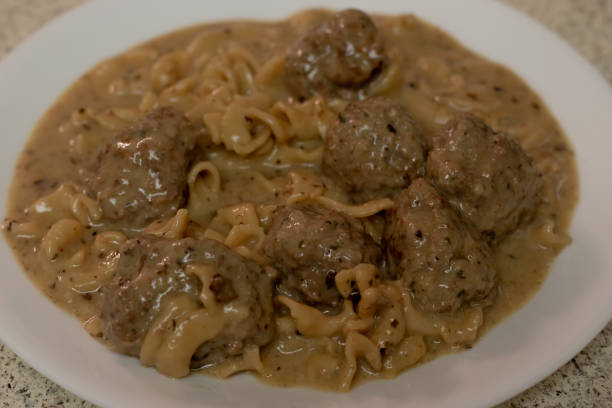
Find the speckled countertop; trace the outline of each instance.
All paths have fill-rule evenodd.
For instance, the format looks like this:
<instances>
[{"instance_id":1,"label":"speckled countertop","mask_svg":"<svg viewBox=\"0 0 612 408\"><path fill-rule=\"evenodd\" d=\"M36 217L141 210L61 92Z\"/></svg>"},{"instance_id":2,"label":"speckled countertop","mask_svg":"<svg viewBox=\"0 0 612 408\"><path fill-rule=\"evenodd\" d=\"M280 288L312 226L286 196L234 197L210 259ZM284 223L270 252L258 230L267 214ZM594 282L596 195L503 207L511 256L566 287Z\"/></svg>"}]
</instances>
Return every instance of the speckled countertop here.
<instances>
[{"instance_id":1,"label":"speckled countertop","mask_svg":"<svg viewBox=\"0 0 612 408\"><path fill-rule=\"evenodd\" d=\"M497 407L502 408L535 407L612 407L612 321L589 345L569 362L552 375L530 389ZM556 32L573 46L596 67L612 84L612 0L504 0L508 3L534 17ZM0 342L0 407L95 407L47 379L31 368ZM28 35L53 17L83 2L82 0L0 0L0 59Z\"/></svg>"}]
</instances>

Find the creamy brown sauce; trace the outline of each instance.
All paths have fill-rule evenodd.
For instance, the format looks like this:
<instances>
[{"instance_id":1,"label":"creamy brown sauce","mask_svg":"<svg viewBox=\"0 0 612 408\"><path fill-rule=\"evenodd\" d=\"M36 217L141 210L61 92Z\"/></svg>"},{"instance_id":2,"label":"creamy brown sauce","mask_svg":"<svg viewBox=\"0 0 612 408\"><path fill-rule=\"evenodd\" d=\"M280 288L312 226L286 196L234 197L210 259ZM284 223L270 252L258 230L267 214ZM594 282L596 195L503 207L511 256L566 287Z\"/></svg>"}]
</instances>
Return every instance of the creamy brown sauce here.
<instances>
[{"instance_id":1,"label":"creamy brown sauce","mask_svg":"<svg viewBox=\"0 0 612 408\"><path fill-rule=\"evenodd\" d=\"M113 253L121 243L109 235L102 249L95 247L96 238L105 231L121 231L123 238L141 234L128 225L102 219L79 224L83 230L52 256L40 244L51 227L61 220L78 218L63 201L79 200L84 172L100 150L120 130L155 105L172 105L185 112L189 119L201 122L204 111L221 112L227 105L217 108L213 99L202 109L202 101L214 90L228 85L228 75L200 74L215 62L215 56L238 50L233 58L219 62L220 69L251 70L253 84L234 84L234 93L265 93L270 100L262 104L262 110L271 111L274 103L298 104L290 99L291 93L278 78L281 71L273 62L311 26L330 17L328 11L305 12L278 23L232 22L198 26L167 34L105 61L78 79L41 119L27 143L15 170L4 227L6 238L29 278L51 300L84 323L98 315L103 301L98 288L112 277L114 262ZM447 34L412 16L373 16L382 35L390 62L387 68L396 70L384 78L387 82L371 88L373 94L387 96L401 102L425 132L436 132L455 111L467 111L482 117L489 126L514 138L533 159L544 180L543 201L534 220L508 236L495 250L495 264L499 280L495 304L484 309L484 322L478 330L479 336L527 302L544 281L553 260L569 239L567 235L577 197L578 181L572 147L543 102L516 74L467 50ZM218 167L223 186L221 192L211 193L210 185L201 180L191 184L188 206L192 229L186 233L199 236L209 228L225 237L233 226L219 219L219 208L249 201L259 206L260 223L266 225L265 206L284 202L291 193L287 186L292 171L314 179L320 176L321 130L346 103L340 100L306 101L304 123L313 128L314 137L292 137L287 146L311 153L312 160L296 159L295 155L282 150L281 143L262 147L245 158L219 144L206 149L202 158ZM279 317L277 338L260 351L263 368L259 369L261 379L280 386L303 385L336 390L341 389L347 367L343 335L315 338L297 334L295 325L285 312ZM424 362L459 346L446 344L439 336L418 331L416 322L407 332L407 337L423 335L428 353L418 361ZM378 372L360 358L356 381L379 377L392 377L405 368L400 364ZM67 183L76 185L68 199L45 198ZM327 190L323 195L349 204L344 192ZM207 369L213 374L236 371L224 366ZM182 80L186 91L168 88ZM208 90L201 82L205 80L219 81ZM94 323L87 329L94 335L99 335ZM168 53L177 58L161 61ZM244 73L236 78L252 78ZM374 236L381 228L374 226Z\"/></svg>"}]
</instances>

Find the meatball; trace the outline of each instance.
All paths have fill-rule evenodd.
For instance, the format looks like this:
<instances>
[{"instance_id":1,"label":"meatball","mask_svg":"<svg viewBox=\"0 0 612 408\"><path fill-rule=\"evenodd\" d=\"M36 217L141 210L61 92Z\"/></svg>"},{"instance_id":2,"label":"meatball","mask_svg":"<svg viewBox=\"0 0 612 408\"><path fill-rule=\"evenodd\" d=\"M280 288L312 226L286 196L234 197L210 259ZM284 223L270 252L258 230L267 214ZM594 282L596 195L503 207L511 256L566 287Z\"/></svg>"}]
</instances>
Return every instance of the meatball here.
<instances>
[{"instance_id":1,"label":"meatball","mask_svg":"<svg viewBox=\"0 0 612 408\"><path fill-rule=\"evenodd\" d=\"M181 294L186 294L198 302L202 284L198 278L186 272L186 266L190 264L212 265L217 271L210 286L219 304L226 305L231 302L233 308L243 308L249 310L249 315L230 322L217 337L201 345L191 363L197 366L218 361L228 356L240 354L245 346L250 344L263 345L270 341L274 333L272 296L273 284L272 279L257 263L245 259L217 241L211 240L196 240L189 238L177 240L145 235L140 238L127 241L121 248L117 272L113 279L102 288L104 299L100 316L103 325L103 337L119 352L134 356L138 355L147 330L158 314L165 301Z\"/></svg>"},{"instance_id":2,"label":"meatball","mask_svg":"<svg viewBox=\"0 0 612 408\"><path fill-rule=\"evenodd\" d=\"M357 220L330 210L313 206L302 205L297 207L281 207L275 211L264 245L265 254L272 259L272 265L277 268L281 276L280 291L307 303L334 306L339 304L340 296L335 286L335 274L341 270L355 266L360 263L380 264L382 256L381 248L364 231L362 224Z\"/></svg>"},{"instance_id":3,"label":"meatball","mask_svg":"<svg viewBox=\"0 0 612 408\"><path fill-rule=\"evenodd\" d=\"M97 198L103 212L104 217L110 220L127 220L131 228L141 228L156 219L173 215L177 209L184 205L186 197L186 175L196 141L196 133L182 113L172 107L161 107L152 110L143 118L118 134L112 143L108 144L99 154L95 163L94 174L87 182L88 193Z\"/></svg>"},{"instance_id":4,"label":"meatball","mask_svg":"<svg viewBox=\"0 0 612 408\"><path fill-rule=\"evenodd\" d=\"M433 148L429 155L427 165L427 173L432 183L443 197L456 209L464 220L476 229L489 241L502 237L515 229L523 219L528 219L534 214L540 202L538 191L541 184L540 174L530 158L516 141L501 133L493 131L480 119L470 114L462 114L449 121L440 133L433 137Z\"/></svg>"},{"instance_id":5,"label":"meatball","mask_svg":"<svg viewBox=\"0 0 612 408\"><path fill-rule=\"evenodd\" d=\"M381 67L385 58L384 53L384 45L376 27L368 15L361 11L353 9L348 9L338 13L329 21L312 29L296 42L288 52L285 61L288 82L300 96L305 97L318 93L329 95L337 94L339 90L344 89L357 88L367 82Z\"/></svg>"},{"instance_id":6,"label":"meatball","mask_svg":"<svg viewBox=\"0 0 612 408\"><path fill-rule=\"evenodd\" d=\"M349 192L356 200L360 201L392 195L408 185L410 180L423 175L425 171L425 144L415 123L404 107L385 97L374 97L349 104L327 133L322 165L324 173Z\"/></svg>"},{"instance_id":7,"label":"meatball","mask_svg":"<svg viewBox=\"0 0 612 408\"><path fill-rule=\"evenodd\" d=\"M485 303L491 300L496 277L492 256L488 245L481 240L473 238L465 225L456 214L425 179L418 179L396 196L394 206L388 215L387 225L384 236L392 269L402 278L403 284L411 290L418 305L425 311L438 313L455 312L464 304Z\"/></svg>"}]
</instances>

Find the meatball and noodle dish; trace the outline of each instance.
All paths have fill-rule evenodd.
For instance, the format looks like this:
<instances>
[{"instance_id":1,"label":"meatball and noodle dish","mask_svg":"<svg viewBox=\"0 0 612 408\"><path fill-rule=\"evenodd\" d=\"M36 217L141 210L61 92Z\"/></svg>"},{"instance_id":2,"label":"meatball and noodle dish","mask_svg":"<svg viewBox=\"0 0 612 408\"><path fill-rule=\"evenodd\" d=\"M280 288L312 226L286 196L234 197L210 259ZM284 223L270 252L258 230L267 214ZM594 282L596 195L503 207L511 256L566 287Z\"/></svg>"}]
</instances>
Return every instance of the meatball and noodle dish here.
<instances>
[{"instance_id":1,"label":"meatball and noodle dish","mask_svg":"<svg viewBox=\"0 0 612 408\"><path fill-rule=\"evenodd\" d=\"M3 227L6 239L30 278L50 300L79 319L89 334L115 352L131 356L167 376L179 378L199 371L222 379L247 370L268 384L346 391L361 381L389 377L448 352L472 347L487 330L525 303L542 283L555 256L571 241L567 233L577 198L577 174L571 145L541 99L513 72L467 50L447 34L411 15L382 16L351 9L340 11L308 10L277 22L234 21L190 27L154 39L100 63L77 80L40 120L17 163Z\"/></svg>"}]
</instances>

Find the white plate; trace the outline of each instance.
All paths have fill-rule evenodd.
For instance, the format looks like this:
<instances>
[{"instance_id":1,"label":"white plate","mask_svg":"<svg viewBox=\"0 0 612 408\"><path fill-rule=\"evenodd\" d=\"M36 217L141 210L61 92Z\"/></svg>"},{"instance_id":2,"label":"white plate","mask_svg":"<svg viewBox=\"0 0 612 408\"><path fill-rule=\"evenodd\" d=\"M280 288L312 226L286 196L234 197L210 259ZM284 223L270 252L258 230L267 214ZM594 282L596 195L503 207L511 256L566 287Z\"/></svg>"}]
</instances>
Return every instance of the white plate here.
<instances>
[{"instance_id":1,"label":"white plate","mask_svg":"<svg viewBox=\"0 0 612 408\"><path fill-rule=\"evenodd\" d=\"M483 338L472 350L440 359L407 372L393 381L373 381L346 394L332 394L299 388L283 389L262 385L246 374L221 382L197 375L181 380L171 380L141 366L137 360L113 354L90 338L75 320L55 307L28 282L5 245L0 245L0 258L3 266L0 290L0 327L2 340L37 370L73 392L102 406L116 407L301 406L351 407L394 406L434 406L475 407L492 405L514 395L541 380L576 354L612 318L612 259L607 237L612 226L611 159L612 93L606 81L573 50L554 35L512 9L491 1L409 1L405 0L349 1L326 1L335 8L354 6L370 11L414 13L451 33L468 47L517 71L544 99L575 145L579 166L581 196L571 232L575 242L562 253L540 292L530 303ZM0 121L2 132L0 159L0 191L6 194L16 159L36 121L68 85L97 62L142 41L175 28L204 21L233 18L279 19L301 8L314 6L311 1L262 0L246 2L190 0L171 2L165 0L125 1L99 1L91 2L55 20L27 40L0 64Z\"/></svg>"}]
</instances>

